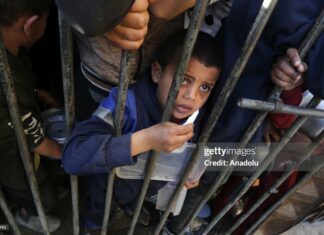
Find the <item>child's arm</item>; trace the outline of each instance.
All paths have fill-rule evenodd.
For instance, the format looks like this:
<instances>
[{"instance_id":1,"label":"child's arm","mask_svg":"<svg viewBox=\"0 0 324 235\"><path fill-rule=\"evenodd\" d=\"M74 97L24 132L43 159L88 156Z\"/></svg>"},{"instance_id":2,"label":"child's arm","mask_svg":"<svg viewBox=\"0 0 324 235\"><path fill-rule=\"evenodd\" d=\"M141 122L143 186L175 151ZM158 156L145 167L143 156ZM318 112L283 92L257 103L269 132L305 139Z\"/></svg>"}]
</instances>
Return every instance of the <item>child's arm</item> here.
<instances>
[{"instance_id":1,"label":"child's arm","mask_svg":"<svg viewBox=\"0 0 324 235\"><path fill-rule=\"evenodd\" d=\"M41 155L58 159L60 159L62 155L62 145L61 145L54 141L46 137L45 137L40 145L36 147L33 151Z\"/></svg>"},{"instance_id":2,"label":"child's arm","mask_svg":"<svg viewBox=\"0 0 324 235\"><path fill-rule=\"evenodd\" d=\"M168 122L164 122L142 130L137 132L133 133L131 139L131 155L135 156L139 154L150 150L154 150L164 152L171 152L177 148L181 146L187 141L192 138L193 134L193 124L184 125L180 125L173 123Z\"/></svg>"},{"instance_id":3,"label":"child's arm","mask_svg":"<svg viewBox=\"0 0 324 235\"><path fill-rule=\"evenodd\" d=\"M195 5L196 0L158 0L150 6L150 11L153 15L162 19L169 20L170 20L176 16L187 10Z\"/></svg>"}]
</instances>

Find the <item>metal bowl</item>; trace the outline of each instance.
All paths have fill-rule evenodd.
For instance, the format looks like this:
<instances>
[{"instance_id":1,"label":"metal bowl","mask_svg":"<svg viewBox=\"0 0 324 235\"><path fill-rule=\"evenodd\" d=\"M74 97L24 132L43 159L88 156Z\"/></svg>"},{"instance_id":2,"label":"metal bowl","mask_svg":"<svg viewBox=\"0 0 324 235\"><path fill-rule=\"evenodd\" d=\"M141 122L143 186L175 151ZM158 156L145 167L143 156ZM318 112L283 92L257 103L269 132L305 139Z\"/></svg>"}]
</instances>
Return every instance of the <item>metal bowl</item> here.
<instances>
[{"instance_id":1,"label":"metal bowl","mask_svg":"<svg viewBox=\"0 0 324 235\"><path fill-rule=\"evenodd\" d=\"M52 139L61 144L65 143L67 139L66 120L64 110L63 108L52 108L41 113L42 125L46 135L48 138Z\"/></svg>"}]
</instances>

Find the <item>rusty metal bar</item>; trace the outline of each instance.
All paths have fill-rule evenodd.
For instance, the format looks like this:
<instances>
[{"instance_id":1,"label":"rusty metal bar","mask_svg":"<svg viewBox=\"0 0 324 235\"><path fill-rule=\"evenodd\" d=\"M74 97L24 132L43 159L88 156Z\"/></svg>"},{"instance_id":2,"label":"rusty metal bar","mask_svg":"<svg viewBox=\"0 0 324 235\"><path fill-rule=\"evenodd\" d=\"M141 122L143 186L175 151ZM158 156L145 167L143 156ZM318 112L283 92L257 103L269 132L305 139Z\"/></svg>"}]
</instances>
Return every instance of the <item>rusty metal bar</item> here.
<instances>
[{"instance_id":1,"label":"rusty metal bar","mask_svg":"<svg viewBox=\"0 0 324 235\"><path fill-rule=\"evenodd\" d=\"M214 218L208 226L203 233L205 235L209 234L208 233L219 221L233 206L248 190L253 183L262 173L275 158L277 155L289 141L298 130L308 118L306 117L299 117L294 123L287 131L279 143L267 156L260 166L244 185L243 189L228 203L226 205L221 212L219 212L217 216L214 217ZM313 98L308 107L314 107L319 104L321 100L319 99Z\"/></svg>"},{"instance_id":2,"label":"rusty metal bar","mask_svg":"<svg viewBox=\"0 0 324 235\"><path fill-rule=\"evenodd\" d=\"M167 121L170 119L174 104L176 99L178 95L179 89L183 78L195 44L202 22L204 18L205 14L209 1L203 0L198 0L195 5L193 15L191 19L189 27L186 35L183 50L180 59L171 87L164 110L162 118L162 122ZM170 214L171 208L175 203L185 182L182 179L178 184L168 206L165 211L161 219L154 232L154 234L159 234L165 223L169 214ZM156 163L157 153L153 153L153 158L150 162L151 171L145 176L150 178L154 169L155 163ZM144 189L147 191L149 180L148 178L146 190L143 186L143 192L141 200L143 201L145 196ZM140 206L141 202L140 200L137 206ZM138 207L138 213L140 210Z\"/></svg>"},{"instance_id":3,"label":"rusty metal bar","mask_svg":"<svg viewBox=\"0 0 324 235\"><path fill-rule=\"evenodd\" d=\"M189 218L180 234L184 234L186 228L196 217L203 206L209 199L213 195L214 195L223 182L226 182L230 176L232 171L235 167L229 167L222 170L215 180L214 183L210 189L206 194L199 204L190 218ZM303 41L299 50L300 58L303 59L308 51L315 42L319 35L323 29L323 10L316 22ZM244 134L241 139L238 148L243 148L247 145L254 134L259 127L262 123L265 117L267 116L268 112L260 112L253 121ZM269 102L279 97L281 92L281 88L275 87L271 92L268 98ZM235 155L230 158L235 160L239 155Z\"/></svg>"},{"instance_id":4,"label":"rusty metal bar","mask_svg":"<svg viewBox=\"0 0 324 235\"><path fill-rule=\"evenodd\" d=\"M6 202L5 197L1 189L0 190L0 207L4 213L4 214L6 217L13 230L14 234L18 235L22 235L21 234L19 227L18 227L14 218Z\"/></svg>"},{"instance_id":5,"label":"rusty metal bar","mask_svg":"<svg viewBox=\"0 0 324 235\"><path fill-rule=\"evenodd\" d=\"M266 218L278 208L284 200L285 200L291 195L302 185L308 180L317 172L322 168L324 167L324 160L322 160L320 164L316 165L312 170L313 171L308 172L302 179L286 192L284 196L274 204L273 203L272 207L267 210L251 227L246 233L247 234L252 234L252 232L256 230Z\"/></svg>"},{"instance_id":6,"label":"rusty metal bar","mask_svg":"<svg viewBox=\"0 0 324 235\"><path fill-rule=\"evenodd\" d=\"M50 235L46 218L40 197L39 189L35 175L35 172L31 158L23 126L18 108L18 103L14 88L14 85L11 76L11 72L8 63L6 55L6 51L3 42L1 34L0 37L0 80L4 95L5 94L8 107L16 135L20 153L26 173L38 214L40 220L44 231L46 235Z\"/></svg>"},{"instance_id":7,"label":"rusty metal bar","mask_svg":"<svg viewBox=\"0 0 324 235\"><path fill-rule=\"evenodd\" d=\"M253 99L241 98L238 102L238 106L242 108L245 108L258 110L270 112L279 113L292 114L302 116L313 117L324 118L324 110L318 109L308 109L303 107L290 105L286 105L281 101L270 102L270 101L255 100Z\"/></svg>"},{"instance_id":8,"label":"rusty metal bar","mask_svg":"<svg viewBox=\"0 0 324 235\"><path fill-rule=\"evenodd\" d=\"M175 73L171 87L164 110L162 118L162 122L169 121L176 98L178 94L182 79L183 79L187 65L190 59L191 54L194 47L203 18L209 2L210 1L198 0L195 6L193 16L190 23L189 28L187 32L184 44L183 52L180 59L177 69ZM135 228L140 212L150 181L152 174L154 170L157 159L158 154L155 150L150 152L149 160L146 165L145 170L146 174L144 179L142 188L139 196L134 214L130 228L127 235L133 235ZM155 234L159 233L165 222L166 218L169 213L168 208L156 229Z\"/></svg>"},{"instance_id":9,"label":"rusty metal bar","mask_svg":"<svg viewBox=\"0 0 324 235\"><path fill-rule=\"evenodd\" d=\"M65 110L66 122L66 126L68 135L71 134L75 119L75 101L74 82L73 59L73 51L72 30L70 26L66 23L59 11L59 22L60 40L60 44L61 62L63 83L64 97ZM70 176L71 192L72 201L73 221L73 234L78 235L80 231L79 222L79 209L78 186L78 177L72 175Z\"/></svg>"},{"instance_id":10,"label":"rusty metal bar","mask_svg":"<svg viewBox=\"0 0 324 235\"><path fill-rule=\"evenodd\" d=\"M266 24L273 10L277 3L277 0L270 1L264 1L262 5L254 23L248 35L243 48L240 55L235 64L231 73L227 79L223 89L222 90L213 109L205 127L204 128L201 135L199 139L199 143L205 144L208 140L208 139L220 116L225 107L226 103L238 80L249 59ZM189 176L189 174L192 168L199 157L199 146L197 146L188 165L189 172L185 171ZM203 205L203 203L200 203L188 221L185 227L196 217ZM221 174L217 178L217 184L215 185L220 185L220 181L226 176ZM201 202L208 200L206 196ZM185 230L183 227L181 234L183 234ZM210 190L208 195L212 195Z\"/></svg>"},{"instance_id":11,"label":"rusty metal bar","mask_svg":"<svg viewBox=\"0 0 324 235\"><path fill-rule=\"evenodd\" d=\"M130 79L129 76L129 64L131 56L131 52L127 51L122 52L121 62L120 81L119 79L118 94L116 108L114 118L114 122L115 136L120 136L122 132L123 122L123 117L125 108L125 104L127 95L127 91ZM107 232L109 221L109 217L111 208L111 204L113 196L113 186L115 178L115 169L113 169L108 176L107 183L107 189L105 203L105 209L104 213L103 224L101 232L101 235L107 234Z\"/></svg>"},{"instance_id":12,"label":"rusty metal bar","mask_svg":"<svg viewBox=\"0 0 324 235\"><path fill-rule=\"evenodd\" d=\"M304 161L306 161L311 156L313 152L324 140L324 132L322 132L314 141L315 144L313 144L308 148L306 153L303 154L303 156L298 164L294 167L288 171L283 174L279 179L277 179L274 185L258 199L248 211L242 215L228 231L226 231L226 234L229 234L233 232L242 222L246 220L246 218L250 215L274 192L276 192L277 188L283 183L284 183L287 178L295 171L297 171Z\"/></svg>"}]
</instances>

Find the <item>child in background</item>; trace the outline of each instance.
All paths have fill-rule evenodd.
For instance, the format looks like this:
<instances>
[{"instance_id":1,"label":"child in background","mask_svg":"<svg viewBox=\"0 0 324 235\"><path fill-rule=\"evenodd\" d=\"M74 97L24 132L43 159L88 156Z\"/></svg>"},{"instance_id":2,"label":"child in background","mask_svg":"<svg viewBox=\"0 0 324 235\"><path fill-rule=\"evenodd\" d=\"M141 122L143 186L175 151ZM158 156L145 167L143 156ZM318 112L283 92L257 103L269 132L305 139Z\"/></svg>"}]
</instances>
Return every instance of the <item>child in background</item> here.
<instances>
[{"instance_id":1,"label":"child in background","mask_svg":"<svg viewBox=\"0 0 324 235\"><path fill-rule=\"evenodd\" d=\"M69 141L65 147L63 157L63 164L66 171L71 174L88 174L87 190L89 198L87 205L86 226L100 226L102 222L106 190L107 173L116 167L135 164L137 155L150 150L170 152L182 145L193 137L193 124L181 125L192 114L204 105L217 81L222 65L222 54L213 37L203 33L199 33L198 37L173 109L171 122L161 123L162 114L182 50L182 46L185 38L185 31L181 31L168 38L161 46L156 60L151 64L151 71L146 72L128 91L122 131L122 135L118 137L113 136L114 132L113 119L117 96L117 88L113 89L110 94L101 104L90 119L77 125ZM117 177L114 186L114 198L117 204L125 208L130 207L135 203L141 188L142 180L126 180ZM166 182L153 181L148 191L148 196L157 194L157 192ZM198 182L187 182L187 187L191 188L196 186Z\"/></svg>"},{"instance_id":2,"label":"child in background","mask_svg":"<svg viewBox=\"0 0 324 235\"><path fill-rule=\"evenodd\" d=\"M57 198L55 190L52 184L47 180L44 169L39 164L39 154L55 158L60 158L61 154L61 145L51 140L44 135L44 131L41 127L39 102L37 99L35 79L31 66L26 54L26 49L35 43L43 34L45 30L47 17L51 2L50 0L0 0L0 30L6 50L6 53L18 101L18 106L27 140L29 147L35 154L32 160L35 164L36 177L39 183L40 195L46 212L55 206ZM30 190L26 175L21 158L4 93L0 89L0 157L0 185L5 195L17 205L19 210L16 212L15 217L18 224L38 232L43 232L42 227L38 217L32 194ZM60 225L59 219L52 216L47 216L50 232L55 231Z\"/></svg>"}]
</instances>

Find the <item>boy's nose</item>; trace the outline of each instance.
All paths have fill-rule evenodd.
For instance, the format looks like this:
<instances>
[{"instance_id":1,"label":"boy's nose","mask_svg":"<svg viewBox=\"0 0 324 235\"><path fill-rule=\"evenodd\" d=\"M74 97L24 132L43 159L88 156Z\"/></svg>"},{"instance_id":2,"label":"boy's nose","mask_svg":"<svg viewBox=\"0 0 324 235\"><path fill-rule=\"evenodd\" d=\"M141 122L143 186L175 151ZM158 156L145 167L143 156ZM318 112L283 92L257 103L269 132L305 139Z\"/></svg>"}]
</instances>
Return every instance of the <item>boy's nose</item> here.
<instances>
[{"instance_id":1,"label":"boy's nose","mask_svg":"<svg viewBox=\"0 0 324 235\"><path fill-rule=\"evenodd\" d=\"M185 93L184 96L185 99L189 99L193 101L195 100L197 92L196 89L192 88L188 88Z\"/></svg>"}]
</instances>

